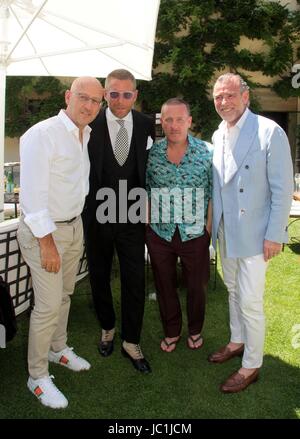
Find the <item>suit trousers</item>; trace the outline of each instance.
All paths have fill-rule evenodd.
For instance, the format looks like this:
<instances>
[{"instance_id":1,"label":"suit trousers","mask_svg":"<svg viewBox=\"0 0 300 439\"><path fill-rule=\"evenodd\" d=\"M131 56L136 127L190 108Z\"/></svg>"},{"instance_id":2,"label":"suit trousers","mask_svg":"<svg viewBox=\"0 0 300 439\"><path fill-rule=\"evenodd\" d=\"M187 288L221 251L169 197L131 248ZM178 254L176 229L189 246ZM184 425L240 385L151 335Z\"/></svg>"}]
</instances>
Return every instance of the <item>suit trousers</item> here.
<instances>
[{"instance_id":1,"label":"suit trousers","mask_svg":"<svg viewBox=\"0 0 300 439\"><path fill-rule=\"evenodd\" d=\"M112 224L108 223L102 224L94 222L85 233L86 244L91 286L94 305L98 319L102 328L108 330L115 328L116 319L116 315L111 287L111 276L114 251L116 250L118 256L120 268L121 294L121 339L131 343L138 344L140 340L144 312L145 298L145 228L144 224L120 223Z\"/></svg>"},{"instance_id":2,"label":"suit trousers","mask_svg":"<svg viewBox=\"0 0 300 439\"><path fill-rule=\"evenodd\" d=\"M34 307L31 313L29 333L28 356L28 362L29 374L34 380L48 375L48 353L50 349L56 352L60 351L67 346L67 328L70 305L70 297L74 291L79 262L83 249L83 230L80 216L71 223L56 223L57 228L52 234L61 259L61 267L59 273L50 273L44 270L41 266L40 249L38 241L21 217L18 232L18 240L23 258L30 268L34 293Z\"/></svg>"},{"instance_id":3,"label":"suit trousers","mask_svg":"<svg viewBox=\"0 0 300 439\"><path fill-rule=\"evenodd\" d=\"M241 365L245 368L257 368L261 367L263 360L263 353L265 333L265 321L263 305L263 301L267 264L264 260L263 254L242 258L230 258L226 257L226 243L224 235L224 227L223 220L221 220L218 235L221 260L224 282L228 290L229 296L229 309L231 338L231 342L238 343L244 343L244 353Z\"/></svg>"},{"instance_id":4,"label":"suit trousers","mask_svg":"<svg viewBox=\"0 0 300 439\"><path fill-rule=\"evenodd\" d=\"M153 273L156 289L161 319L164 331L166 337L175 337L181 335L182 323L182 315L180 302L177 291L177 265L178 257L180 258L184 277L187 288L187 311L188 329L189 335L195 335L201 333L204 321L205 313L206 293L205 289L209 278L209 247L210 237L207 231L201 236L182 243L178 229L177 228L171 243L159 237L148 225L146 235L146 240L149 252Z\"/></svg>"}]
</instances>

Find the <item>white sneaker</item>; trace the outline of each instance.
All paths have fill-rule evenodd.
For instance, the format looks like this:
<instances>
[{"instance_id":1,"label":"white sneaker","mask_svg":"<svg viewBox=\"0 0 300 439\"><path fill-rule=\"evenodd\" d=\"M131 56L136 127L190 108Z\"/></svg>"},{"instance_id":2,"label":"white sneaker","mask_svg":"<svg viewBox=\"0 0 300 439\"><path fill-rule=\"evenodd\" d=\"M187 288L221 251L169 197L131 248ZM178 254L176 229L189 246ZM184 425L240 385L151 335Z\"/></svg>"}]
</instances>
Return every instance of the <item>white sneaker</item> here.
<instances>
[{"instance_id":1,"label":"white sneaker","mask_svg":"<svg viewBox=\"0 0 300 439\"><path fill-rule=\"evenodd\" d=\"M37 379L36 380L31 377L29 377L27 384L28 389L38 398L43 405L56 409L68 407L68 401L62 393L58 389L52 381L55 376L45 376L45 377Z\"/></svg>"},{"instance_id":2,"label":"white sneaker","mask_svg":"<svg viewBox=\"0 0 300 439\"><path fill-rule=\"evenodd\" d=\"M78 371L89 370L91 366L89 362L88 362L84 359L78 356L73 352L73 348L68 347L57 353L50 350L48 354L48 358L50 362L52 362L60 364L74 371Z\"/></svg>"}]
</instances>

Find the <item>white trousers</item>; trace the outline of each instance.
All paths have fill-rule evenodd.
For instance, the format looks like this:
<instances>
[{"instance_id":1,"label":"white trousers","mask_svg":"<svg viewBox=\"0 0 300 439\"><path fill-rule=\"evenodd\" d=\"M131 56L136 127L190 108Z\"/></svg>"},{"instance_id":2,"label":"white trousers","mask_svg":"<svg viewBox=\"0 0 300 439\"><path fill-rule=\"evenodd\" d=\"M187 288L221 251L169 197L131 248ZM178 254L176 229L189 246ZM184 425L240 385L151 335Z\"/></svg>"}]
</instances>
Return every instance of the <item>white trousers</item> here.
<instances>
[{"instance_id":1,"label":"white trousers","mask_svg":"<svg viewBox=\"0 0 300 439\"><path fill-rule=\"evenodd\" d=\"M226 245L224 237L224 232L223 221L221 221L218 233L219 245L224 282L228 290L229 296L229 309L231 338L231 342L238 343L244 343L244 353L242 361L242 367L247 368L257 368L261 367L263 360L263 353L265 333L265 321L263 305L263 301L265 282L265 277L267 265L262 254L244 258L230 258L226 257Z\"/></svg>"}]
</instances>

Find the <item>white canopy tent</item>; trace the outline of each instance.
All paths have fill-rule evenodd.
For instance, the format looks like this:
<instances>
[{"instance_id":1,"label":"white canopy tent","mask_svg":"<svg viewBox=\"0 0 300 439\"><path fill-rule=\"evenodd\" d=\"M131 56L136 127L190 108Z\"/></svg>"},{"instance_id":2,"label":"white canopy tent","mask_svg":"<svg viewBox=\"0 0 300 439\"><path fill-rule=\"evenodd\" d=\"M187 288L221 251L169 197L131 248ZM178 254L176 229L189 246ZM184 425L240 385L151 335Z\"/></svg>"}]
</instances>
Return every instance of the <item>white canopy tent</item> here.
<instances>
[{"instance_id":1,"label":"white canopy tent","mask_svg":"<svg viewBox=\"0 0 300 439\"><path fill-rule=\"evenodd\" d=\"M86 75L98 77L104 77L111 71L117 68L127 68L139 79L150 80L156 27L160 0L0 0L0 212L3 212L3 178L4 144L5 98L6 75L19 76L63 76L74 77Z\"/></svg>"}]
</instances>

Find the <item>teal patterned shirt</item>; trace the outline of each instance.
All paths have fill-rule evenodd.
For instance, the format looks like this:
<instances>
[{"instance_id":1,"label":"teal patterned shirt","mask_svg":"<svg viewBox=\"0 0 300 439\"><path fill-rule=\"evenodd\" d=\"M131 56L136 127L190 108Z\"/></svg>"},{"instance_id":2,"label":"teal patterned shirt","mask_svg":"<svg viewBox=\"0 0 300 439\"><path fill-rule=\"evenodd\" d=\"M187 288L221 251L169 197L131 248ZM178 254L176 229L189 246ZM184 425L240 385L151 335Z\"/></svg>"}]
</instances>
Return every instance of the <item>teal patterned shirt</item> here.
<instances>
[{"instance_id":1,"label":"teal patterned shirt","mask_svg":"<svg viewBox=\"0 0 300 439\"><path fill-rule=\"evenodd\" d=\"M170 162L167 157L167 142L166 138L154 144L149 153L146 175L146 187L150 201L151 216L150 225L154 232L162 238L170 242L178 226L182 242L204 235L207 214L208 203L211 198L212 190L212 153L204 142L188 134L188 144L186 152L179 165Z\"/></svg>"}]
</instances>

